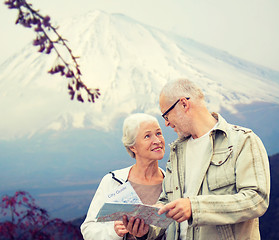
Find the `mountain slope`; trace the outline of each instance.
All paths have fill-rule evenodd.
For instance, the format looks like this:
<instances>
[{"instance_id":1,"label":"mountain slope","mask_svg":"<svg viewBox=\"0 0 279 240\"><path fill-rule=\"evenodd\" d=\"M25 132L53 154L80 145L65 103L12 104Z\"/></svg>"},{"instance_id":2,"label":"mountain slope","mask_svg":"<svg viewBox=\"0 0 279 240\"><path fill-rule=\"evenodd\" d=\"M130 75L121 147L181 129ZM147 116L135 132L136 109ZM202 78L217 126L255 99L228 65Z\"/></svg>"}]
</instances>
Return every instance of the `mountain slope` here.
<instances>
[{"instance_id":1,"label":"mountain slope","mask_svg":"<svg viewBox=\"0 0 279 240\"><path fill-rule=\"evenodd\" d=\"M42 55L30 44L21 51L0 65L0 170L0 182L5 183L0 186L0 194L12 194L20 188L33 194L42 206L49 210L54 217L69 219L84 215L102 176L112 170L134 164L121 143L121 130L123 118L132 111L142 111L159 114L158 98L161 88L168 80L180 77L187 77L197 82L205 92L210 110L219 111L230 122L251 128L262 138L269 149L274 153L278 152L279 73L239 59L219 50L198 43L142 24L121 14L109 14L99 11L95 11L82 16L67 20L60 25L59 31L69 42L75 56L79 56L83 80L90 88L99 87L102 94L95 104L70 101L67 91L67 82L63 77L46 74L55 61L55 56ZM165 128L163 118L159 118L166 141L166 155L159 165L165 168L169 150L167 144L174 140L177 134Z\"/></svg>"},{"instance_id":2,"label":"mountain slope","mask_svg":"<svg viewBox=\"0 0 279 240\"><path fill-rule=\"evenodd\" d=\"M0 106L2 118L0 125L0 139L11 139L26 136L31 136L35 133L50 130L56 131L71 128L88 128L108 130L113 128L115 122L119 117L134 111L144 111L154 113L159 113L158 102L159 91L166 81L179 77L187 77L197 82L205 92L210 109L217 111L223 108L233 112L235 104L262 101L279 104L279 98L279 73L236 58L218 50L200 44L191 40L174 36L157 29L142 24L121 14L109 14L100 11L96 11L65 21L59 28L62 35L68 40L75 56L81 56L80 62L83 79L89 87L99 87L103 96L95 104L71 102L67 93L66 80L61 77L47 74L48 69L54 64L55 56L47 56L37 53L35 49L31 44L25 47L21 52L5 61L0 67Z\"/></svg>"}]
</instances>

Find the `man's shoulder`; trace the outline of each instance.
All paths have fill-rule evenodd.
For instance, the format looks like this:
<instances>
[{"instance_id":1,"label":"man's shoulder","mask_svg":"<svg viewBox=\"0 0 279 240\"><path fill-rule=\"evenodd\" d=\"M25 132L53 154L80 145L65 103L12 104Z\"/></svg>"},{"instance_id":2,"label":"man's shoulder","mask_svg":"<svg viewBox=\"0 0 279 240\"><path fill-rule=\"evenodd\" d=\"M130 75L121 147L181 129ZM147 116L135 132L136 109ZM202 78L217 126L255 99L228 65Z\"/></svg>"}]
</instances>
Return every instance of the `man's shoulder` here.
<instances>
[{"instance_id":1,"label":"man's shoulder","mask_svg":"<svg viewBox=\"0 0 279 240\"><path fill-rule=\"evenodd\" d=\"M212 113L212 114L218 121L217 130L223 131L223 132L227 133L227 131L237 133L243 133L245 134L254 132L249 128L245 127L229 123L219 114L215 113Z\"/></svg>"},{"instance_id":2,"label":"man's shoulder","mask_svg":"<svg viewBox=\"0 0 279 240\"><path fill-rule=\"evenodd\" d=\"M230 142L235 142L235 141L240 143L246 141L246 139L250 138L254 139L259 137L249 128L241 126L230 124L229 123L226 133L226 137L228 138Z\"/></svg>"},{"instance_id":3,"label":"man's shoulder","mask_svg":"<svg viewBox=\"0 0 279 240\"><path fill-rule=\"evenodd\" d=\"M247 128L242 126L234 125L231 124L231 130L237 132L241 132L245 134L250 133L254 132L249 128Z\"/></svg>"}]
</instances>

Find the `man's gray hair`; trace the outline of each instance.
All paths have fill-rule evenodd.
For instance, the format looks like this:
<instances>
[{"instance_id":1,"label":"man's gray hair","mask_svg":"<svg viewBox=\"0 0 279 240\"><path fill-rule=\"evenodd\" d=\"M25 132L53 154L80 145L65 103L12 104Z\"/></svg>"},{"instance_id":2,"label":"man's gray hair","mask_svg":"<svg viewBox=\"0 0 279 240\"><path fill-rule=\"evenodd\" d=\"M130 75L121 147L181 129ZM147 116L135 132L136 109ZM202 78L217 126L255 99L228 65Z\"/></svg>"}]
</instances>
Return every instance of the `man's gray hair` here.
<instances>
[{"instance_id":1,"label":"man's gray hair","mask_svg":"<svg viewBox=\"0 0 279 240\"><path fill-rule=\"evenodd\" d=\"M194 101L198 103L204 103L204 95L201 89L191 81L187 79L178 79L176 80L167 82L161 91L160 95L164 95L168 100L169 101L175 101L180 98L183 97L189 97Z\"/></svg>"},{"instance_id":2,"label":"man's gray hair","mask_svg":"<svg viewBox=\"0 0 279 240\"><path fill-rule=\"evenodd\" d=\"M155 117L148 114L142 113L136 113L130 115L124 120L123 127L123 132L122 141L127 151L132 158L135 158L135 154L130 149L130 147L134 146L136 142L136 138L138 134L141 123L148 122L155 122L159 124L158 120Z\"/></svg>"}]
</instances>

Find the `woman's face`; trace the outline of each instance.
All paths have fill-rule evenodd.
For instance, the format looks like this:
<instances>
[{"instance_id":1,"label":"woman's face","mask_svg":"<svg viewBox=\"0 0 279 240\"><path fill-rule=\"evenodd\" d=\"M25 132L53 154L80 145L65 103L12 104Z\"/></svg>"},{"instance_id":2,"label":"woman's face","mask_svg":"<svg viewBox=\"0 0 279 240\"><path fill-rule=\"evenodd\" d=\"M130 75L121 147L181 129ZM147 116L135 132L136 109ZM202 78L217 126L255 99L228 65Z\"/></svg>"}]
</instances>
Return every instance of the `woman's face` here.
<instances>
[{"instance_id":1,"label":"woman's face","mask_svg":"<svg viewBox=\"0 0 279 240\"><path fill-rule=\"evenodd\" d=\"M159 160L163 158L165 151L165 141L160 127L157 122L147 121L149 122L145 122L141 123L138 134L136 138L136 142L134 146L131 147L131 150L135 153L137 161L138 160L142 159L155 160Z\"/></svg>"}]
</instances>

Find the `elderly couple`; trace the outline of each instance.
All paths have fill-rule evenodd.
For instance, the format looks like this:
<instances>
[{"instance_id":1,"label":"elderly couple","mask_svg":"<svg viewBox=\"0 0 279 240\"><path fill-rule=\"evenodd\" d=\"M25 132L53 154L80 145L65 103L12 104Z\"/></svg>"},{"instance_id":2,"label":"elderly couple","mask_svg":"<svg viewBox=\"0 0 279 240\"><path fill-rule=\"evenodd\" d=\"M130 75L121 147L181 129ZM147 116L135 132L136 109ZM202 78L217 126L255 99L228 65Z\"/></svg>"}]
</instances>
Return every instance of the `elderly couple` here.
<instances>
[{"instance_id":1,"label":"elderly couple","mask_svg":"<svg viewBox=\"0 0 279 240\"><path fill-rule=\"evenodd\" d=\"M260 139L249 129L229 124L218 114L209 112L206 106L203 93L194 83L186 79L179 79L167 83L162 89L159 99L160 106L166 126L170 126L178 134L178 139L170 145L170 153L165 172L158 167L158 160L163 158L165 151L165 141L157 119L152 116L141 113L131 115L126 118L123 125L123 143L131 157L136 159L136 163L128 168L117 170L102 179L89 208L87 216L81 227L81 231L85 240L148 239L186 240L234 240L260 239L259 226L259 217L263 215L268 208L270 187L270 178L268 157L265 149ZM143 203L151 205L156 204L160 209L158 214L165 214L174 221L166 230L150 225L146 225L142 219L138 219L123 217L122 221L102 223L96 222L96 215L110 192L122 183L129 181Z\"/></svg>"}]
</instances>

